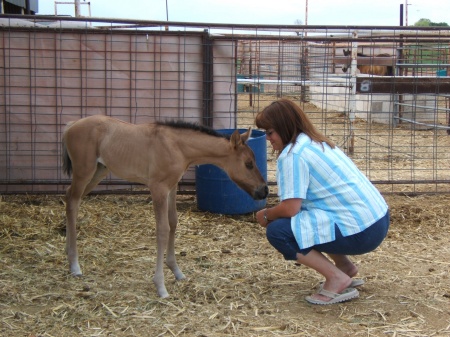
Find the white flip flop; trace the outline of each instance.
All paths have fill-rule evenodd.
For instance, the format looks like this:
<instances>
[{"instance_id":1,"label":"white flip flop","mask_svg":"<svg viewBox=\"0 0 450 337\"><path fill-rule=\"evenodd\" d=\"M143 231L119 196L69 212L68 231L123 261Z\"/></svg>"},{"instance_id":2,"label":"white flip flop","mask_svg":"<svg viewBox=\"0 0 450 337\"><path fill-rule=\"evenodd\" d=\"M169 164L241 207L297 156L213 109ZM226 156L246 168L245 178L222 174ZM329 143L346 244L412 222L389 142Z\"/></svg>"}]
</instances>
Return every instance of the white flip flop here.
<instances>
[{"instance_id":1,"label":"white flip flop","mask_svg":"<svg viewBox=\"0 0 450 337\"><path fill-rule=\"evenodd\" d=\"M306 296L305 300L312 304L323 305L327 305L334 304L350 300L359 297L359 293L357 289L353 288L347 288L343 291L340 293L334 293L321 288L318 293L319 294L330 298L330 300L329 301L325 301L314 298L310 296Z\"/></svg>"},{"instance_id":2,"label":"white flip flop","mask_svg":"<svg viewBox=\"0 0 450 337\"><path fill-rule=\"evenodd\" d=\"M354 288L359 287L365 284L365 281L362 279L352 279L352 281L350 285L349 284L349 288ZM320 282L319 285L322 289L324 282Z\"/></svg>"}]
</instances>

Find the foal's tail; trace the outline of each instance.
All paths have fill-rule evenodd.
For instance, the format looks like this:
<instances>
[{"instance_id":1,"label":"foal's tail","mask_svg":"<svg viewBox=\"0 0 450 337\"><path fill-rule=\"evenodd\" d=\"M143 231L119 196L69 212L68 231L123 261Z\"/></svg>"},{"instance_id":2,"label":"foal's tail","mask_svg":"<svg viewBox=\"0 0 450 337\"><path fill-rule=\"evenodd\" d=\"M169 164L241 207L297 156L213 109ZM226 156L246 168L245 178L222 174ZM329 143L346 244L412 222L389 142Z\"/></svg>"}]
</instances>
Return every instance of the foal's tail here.
<instances>
[{"instance_id":1,"label":"foal's tail","mask_svg":"<svg viewBox=\"0 0 450 337\"><path fill-rule=\"evenodd\" d=\"M66 145L64 141L63 142L63 153L62 157L63 161L63 172L69 176L69 178L72 172L72 163L67 151Z\"/></svg>"},{"instance_id":2,"label":"foal's tail","mask_svg":"<svg viewBox=\"0 0 450 337\"><path fill-rule=\"evenodd\" d=\"M63 172L70 176L72 172L72 163L68 153L64 135L72 124L73 124L73 122L69 122L66 127L63 134L63 142L62 140L63 152L62 156L63 162Z\"/></svg>"}]
</instances>

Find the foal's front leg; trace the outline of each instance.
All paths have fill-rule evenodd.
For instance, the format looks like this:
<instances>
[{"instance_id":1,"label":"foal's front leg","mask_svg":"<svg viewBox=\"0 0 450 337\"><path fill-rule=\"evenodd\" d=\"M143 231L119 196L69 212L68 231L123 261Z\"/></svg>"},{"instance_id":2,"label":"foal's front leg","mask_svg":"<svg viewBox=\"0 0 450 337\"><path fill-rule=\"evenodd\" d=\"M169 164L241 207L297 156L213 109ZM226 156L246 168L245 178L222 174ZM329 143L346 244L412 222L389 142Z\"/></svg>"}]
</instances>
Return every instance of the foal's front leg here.
<instances>
[{"instance_id":1,"label":"foal's front leg","mask_svg":"<svg viewBox=\"0 0 450 337\"><path fill-rule=\"evenodd\" d=\"M174 275L177 280L181 280L186 278L180 269L176 261L175 252L175 237L178 219L177 215L176 202L176 187L170 191L168 202L169 200L168 211L168 217L170 230L166 258L166 263Z\"/></svg>"},{"instance_id":2,"label":"foal's front leg","mask_svg":"<svg viewBox=\"0 0 450 337\"><path fill-rule=\"evenodd\" d=\"M153 190L151 191L156 223L157 251L156 266L153 281L156 287L158 295L163 298L165 298L169 296L165 286L163 269L164 259L164 254L168 245L170 227L169 229L168 214L168 198L167 193L157 193Z\"/></svg>"}]
</instances>

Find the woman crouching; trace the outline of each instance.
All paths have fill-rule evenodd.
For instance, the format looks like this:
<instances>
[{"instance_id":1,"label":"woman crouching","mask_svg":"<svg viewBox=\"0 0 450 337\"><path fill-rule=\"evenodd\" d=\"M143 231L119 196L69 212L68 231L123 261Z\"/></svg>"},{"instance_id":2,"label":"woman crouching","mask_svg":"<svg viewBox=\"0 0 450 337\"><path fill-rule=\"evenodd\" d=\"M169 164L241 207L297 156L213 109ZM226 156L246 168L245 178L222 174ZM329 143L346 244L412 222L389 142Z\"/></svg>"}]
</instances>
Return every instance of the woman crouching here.
<instances>
[{"instance_id":1,"label":"woman crouching","mask_svg":"<svg viewBox=\"0 0 450 337\"><path fill-rule=\"evenodd\" d=\"M377 248L387 235L389 224L389 213L388 206L379 192L368 179L344 153L330 140L316 129L307 116L298 105L287 99L279 99L257 114L255 121L257 127L266 130L266 136L277 155L277 175L278 193L280 201L276 206L258 211L255 216L260 225L266 228L267 240L288 260L293 260L315 270L324 276L325 280L317 293L306 297L307 301L314 304L331 304L346 301L360 296L356 288L365 282L361 279L354 279L359 270L346 255L366 254Z\"/></svg>"}]
</instances>

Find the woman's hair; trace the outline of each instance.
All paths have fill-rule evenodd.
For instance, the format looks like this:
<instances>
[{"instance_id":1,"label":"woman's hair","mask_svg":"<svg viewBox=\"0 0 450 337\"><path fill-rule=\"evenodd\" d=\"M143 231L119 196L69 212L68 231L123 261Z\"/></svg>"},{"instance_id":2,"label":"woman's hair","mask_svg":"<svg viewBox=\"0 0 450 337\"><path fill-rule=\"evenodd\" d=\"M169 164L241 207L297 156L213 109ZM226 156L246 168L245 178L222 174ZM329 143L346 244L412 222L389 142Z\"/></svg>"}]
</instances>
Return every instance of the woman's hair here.
<instances>
[{"instance_id":1,"label":"woman's hair","mask_svg":"<svg viewBox=\"0 0 450 337\"><path fill-rule=\"evenodd\" d=\"M310 137L314 141L321 144L324 142L328 144L331 148L335 148L335 144L324 135L316 129L303 110L296 104L292 100L282 98L276 101L275 101L258 113L255 119L255 123L257 127L265 130L272 129L280 136L285 148L290 143L294 144L299 134L304 133Z\"/></svg>"}]
</instances>

